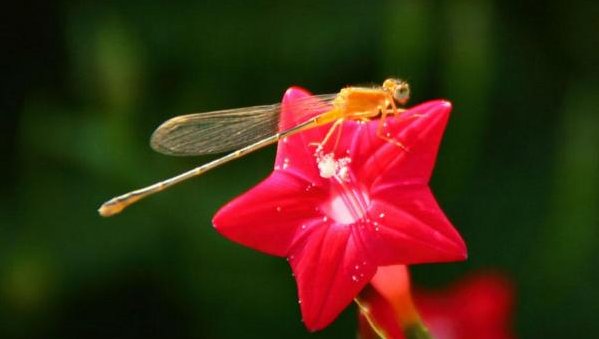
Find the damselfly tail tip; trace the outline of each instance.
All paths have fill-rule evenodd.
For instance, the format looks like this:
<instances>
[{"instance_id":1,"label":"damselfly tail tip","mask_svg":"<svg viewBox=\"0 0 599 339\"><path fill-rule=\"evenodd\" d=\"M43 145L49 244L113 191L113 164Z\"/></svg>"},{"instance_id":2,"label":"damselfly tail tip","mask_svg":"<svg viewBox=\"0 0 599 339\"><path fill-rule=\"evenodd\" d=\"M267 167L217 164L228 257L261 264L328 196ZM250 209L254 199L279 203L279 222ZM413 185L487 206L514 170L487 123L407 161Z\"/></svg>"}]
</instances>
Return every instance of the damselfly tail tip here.
<instances>
[{"instance_id":1,"label":"damselfly tail tip","mask_svg":"<svg viewBox=\"0 0 599 339\"><path fill-rule=\"evenodd\" d=\"M98 213L103 217L109 217L119 213L126 207L126 205L118 202L113 201L114 199L103 203L98 210Z\"/></svg>"},{"instance_id":2,"label":"damselfly tail tip","mask_svg":"<svg viewBox=\"0 0 599 339\"><path fill-rule=\"evenodd\" d=\"M99 214L104 217L109 217L119 213L125 208L146 196L149 193L143 194L133 194L137 192L133 192L116 197L102 204L98 210Z\"/></svg>"}]
</instances>

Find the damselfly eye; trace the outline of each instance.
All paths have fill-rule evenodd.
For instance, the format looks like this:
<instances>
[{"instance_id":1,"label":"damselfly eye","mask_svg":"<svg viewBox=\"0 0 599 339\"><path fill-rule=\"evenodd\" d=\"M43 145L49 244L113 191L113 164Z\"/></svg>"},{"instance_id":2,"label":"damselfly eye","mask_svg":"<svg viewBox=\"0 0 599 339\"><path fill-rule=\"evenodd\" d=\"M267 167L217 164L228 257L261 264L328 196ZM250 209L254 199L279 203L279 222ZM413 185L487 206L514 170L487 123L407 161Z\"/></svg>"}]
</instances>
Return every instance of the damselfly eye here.
<instances>
[{"instance_id":1,"label":"damselfly eye","mask_svg":"<svg viewBox=\"0 0 599 339\"><path fill-rule=\"evenodd\" d=\"M393 93L393 97L396 102L403 105L404 104L409 100L410 94L410 90L409 86L407 82L400 82L396 85L395 89Z\"/></svg>"}]
</instances>

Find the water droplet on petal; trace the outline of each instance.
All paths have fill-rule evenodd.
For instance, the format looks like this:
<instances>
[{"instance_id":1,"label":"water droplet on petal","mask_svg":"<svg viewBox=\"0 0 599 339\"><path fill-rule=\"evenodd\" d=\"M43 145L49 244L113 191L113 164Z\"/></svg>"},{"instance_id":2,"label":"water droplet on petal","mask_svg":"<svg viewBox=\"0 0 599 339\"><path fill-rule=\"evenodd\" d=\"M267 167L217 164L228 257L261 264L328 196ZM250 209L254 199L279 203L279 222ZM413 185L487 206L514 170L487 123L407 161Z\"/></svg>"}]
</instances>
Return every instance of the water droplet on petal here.
<instances>
[{"instance_id":1,"label":"water droplet on petal","mask_svg":"<svg viewBox=\"0 0 599 339\"><path fill-rule=\"evenodd\" d=\"M277 206L276 209L277 212L281 212L282 209L281 206Z\"/></svg>"},{"instance_id":2,"label":"water droplet on petal","mask_svg":"<svg viewBox=\"0 0 599 339\"><path fill-rule=\"evenodd\" d=\"M385 217L385 213L380 213L379 216L379 218L384 218Z\"/></svg>"},{"instance_id":3,"label":"water droplet on petal","mask_svg":"<svg viewBox=\"0 0 599 339\"><path fill-rule=\"evenodd\" d=\"M352 275L352 281L357 282L359 280L358 276L354 275Z\"/></svg>"},{"instance_id":4,"label":"water droplet on petal","mask_svg":"<svg viewBox=\"0 0 599 339\"><path fill-rule=\"evenodd\" d=\"M328 216L324 216L322 220L324 221L322 222L327 222L328 220Z\"/></svg>"},{"instance_id":5,"label":"water droplet on petal","mask_svg":"<svg viewBox=\"0 0 599 339\"><path fill-rule=\"evenodd\" d=\"M301 304L302 302L302 300L300 299L298 299L298 304Z\"/></svg>"}]
</instances>

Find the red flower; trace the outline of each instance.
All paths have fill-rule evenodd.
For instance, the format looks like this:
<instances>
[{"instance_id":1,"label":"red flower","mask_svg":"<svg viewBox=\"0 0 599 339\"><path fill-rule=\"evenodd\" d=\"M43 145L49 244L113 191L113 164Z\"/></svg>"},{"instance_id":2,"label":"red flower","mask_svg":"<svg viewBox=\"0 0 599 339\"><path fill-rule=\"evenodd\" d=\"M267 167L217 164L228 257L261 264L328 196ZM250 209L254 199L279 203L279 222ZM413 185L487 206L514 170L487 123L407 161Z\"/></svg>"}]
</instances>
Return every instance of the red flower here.
<instances>
[{"instance_id":1,"label":"red flower","mask_svg":"<svg viewBox=\"0 0 599 339\"><path fill-rule=\"evenodd\" d=\"M513 306L513 290L511 285L504 277L497 274L479 274L466 278L447 290L438 292L415 291L413 298L423 320L434 338L445 339L514 339L510 325L510 318ZM371 324L379 331L385 332L388 338L404 338L401 327L398 322L406 312L398 310L396 306L398 299L394 296L405 294L406 286L409 286L409 278L404 265L388 266L385 276L391 271L395 271L394 277L403 274L404 279L390 279L377 273L376 280L387 282L377 284L364 290L360 298L360 303L362 307L360 314L360 339L378 338ZM370 324L366 319L365 311L367 311Z\"/></svg>"},{"instance_id":2,"label":"red flower","mask_svg":"<svg viewBox=\"0 0 599 339\"><path fill-rule=\"evenodd\" d=\"M459 260L466 258L466 249L463 241L438 206L428 186L438 147L452 106L448 102L439 100L422 104L386 121L385 131L404 145L405 149L375 136L379 121L363 122L349 121L342 123L339 140L335 134L317 156L313 143L322 141L331 125L308 130L282 140L278 145L275 169L269 177L248 192L223 207L215 216L213 222L219 232L234 241L272 255L287 257L297 281L303 319L309 329L316 330L327 326L352 300L375 274L378 266ZM298 110L297 100L308 100L309 94L300 88L289 88L282 102L281 126L293 126L306 116ZM309 106L324 109L322 104ZM313 114L321 113L315 108Z\"/></svg>"},{"instance_id":3,"label":"red flower","mask_svg":"<svg viewBox=\"0 0 599 339\"><path fill-rule=\"evenodd\" d=\"M408 327L421 322L412 300L409 273L406 265L394 265L379 268L368 286L366 286L357 298L359 307L359 327L360 339L371 339L388 338L401 339L405 337L403 333L403 328Z\"/></svg>"},{"instance_id":4,"label":"red flower","mask_svg":"<svg viewBox=\"0 0 599 339\"><path fill-rule=\"evenodd\" d=\"M458 283L447 291L435 293L417 292L414 297L418 308L430 329L438 338L473 339L505 339L514 338L510 326L510 318L513 305L513 291L510 283L503 277L496 274L482 274L472 276Z\"/></svg>"}]
</instances>

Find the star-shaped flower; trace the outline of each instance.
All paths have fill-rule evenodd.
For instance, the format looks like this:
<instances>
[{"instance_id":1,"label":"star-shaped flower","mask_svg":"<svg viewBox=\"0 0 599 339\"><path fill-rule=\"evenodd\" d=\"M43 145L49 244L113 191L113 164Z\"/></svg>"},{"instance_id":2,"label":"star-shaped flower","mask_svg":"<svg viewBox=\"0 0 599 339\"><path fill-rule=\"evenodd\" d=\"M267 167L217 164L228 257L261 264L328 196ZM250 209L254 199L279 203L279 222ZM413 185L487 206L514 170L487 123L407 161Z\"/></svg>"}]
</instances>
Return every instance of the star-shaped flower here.
<instances>
[{"instance_id":1,"label":"star-shaped flower","mask_svg":"<svg viewBox=\"0 0 599 339\"><path fill-rule=\"evenodd\" d=\"M314 128L291 136L279 142L274 171L269 177L252 189L223 207L213 219L214 226L222 235L251 248L288 259L297 282L303 320L309 329L316 330L326 327L347 306L375 274L379 266L460 260L467 256L464 242L440 209L428 186L440 141L451 110L450 102L438 100L418 105L398 115L385 119L384 134L397 142L390 142L377 136L378 120L367 122L345 121L321 151L315 153L314 143L322 142L331 125ZM298 88L289 88L282 101L281 126L291 126L306 118L298 104L310 101L308 93ZM324 105L313 104L314 110L322 110Z\"/></svg>"}]
</instances>

